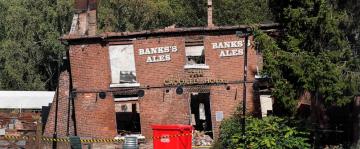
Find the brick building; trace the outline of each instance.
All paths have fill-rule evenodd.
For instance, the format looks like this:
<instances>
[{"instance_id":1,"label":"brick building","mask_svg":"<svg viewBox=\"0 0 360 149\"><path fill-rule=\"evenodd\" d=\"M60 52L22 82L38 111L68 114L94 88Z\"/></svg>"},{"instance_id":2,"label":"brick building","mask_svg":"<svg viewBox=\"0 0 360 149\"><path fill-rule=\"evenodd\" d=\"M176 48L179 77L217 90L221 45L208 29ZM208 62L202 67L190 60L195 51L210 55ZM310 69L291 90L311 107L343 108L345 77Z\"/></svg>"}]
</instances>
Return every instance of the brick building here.
<instances>
[{"instance_id":1,"label":"brick building","mask_svg":"<svg viewBox=\"0 0 360 149\"><path fill-rule=\"evenodd\" d=\"M73 134L83 137L93 137L97 138L112 137L124 130L134 133L140 133L147 137L152 137L151 125L158 124L192 124L196 130L207 131L216 138L219 133L219 127L222 120L232 115L243 100L245 95L247 112L260 114L260 98L253 86L261 61L261 56L256 52L252 35L246 37L237 33L247 31L250 27L245 25L221 27L210 25L206 27L182 28L168 28L151 31L95 34L96 25L91 23L96 15L96 9L88 9L74 16L77 25L73 26L70 34L62 37L62 41L69 46L68 54L69 70L62 73L59 91L59 103L58 110L66 112L58 113L58 117L63 118L62 123L56 125L58 137ZM52 106L45 132L45 135L51 136L54 132L54 109ZM273 30L275 24L261 24L257 27L265 31ZM245 53L247 53L247 80L244 82L244 71ZM81 28L84 21L88 24L93 24L86 28ZM244 84L246 84L246 95L244 91Z\"/></svg>"}]
</instances>

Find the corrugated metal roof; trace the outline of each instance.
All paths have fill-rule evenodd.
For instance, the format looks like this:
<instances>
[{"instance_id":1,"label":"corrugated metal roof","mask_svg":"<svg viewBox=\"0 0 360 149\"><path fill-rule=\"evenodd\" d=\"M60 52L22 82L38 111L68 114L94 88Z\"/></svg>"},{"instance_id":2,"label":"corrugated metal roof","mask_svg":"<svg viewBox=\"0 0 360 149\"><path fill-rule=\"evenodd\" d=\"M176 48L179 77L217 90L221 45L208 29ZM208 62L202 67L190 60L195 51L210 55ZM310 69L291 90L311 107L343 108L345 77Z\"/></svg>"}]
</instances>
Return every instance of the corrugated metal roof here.
<instances>
[{"instance_id":1,"label":"corrugated metal roof","mask_svg":"<svg viewBox=\"0 0 360 149\"><path fill-rule=\"evenodd\" d=\"M0 91L0 109L41 109L43 105L44 106L48 106L48 104L52 102L55 92L47 91Z\"/></svg>"}]
</instances>

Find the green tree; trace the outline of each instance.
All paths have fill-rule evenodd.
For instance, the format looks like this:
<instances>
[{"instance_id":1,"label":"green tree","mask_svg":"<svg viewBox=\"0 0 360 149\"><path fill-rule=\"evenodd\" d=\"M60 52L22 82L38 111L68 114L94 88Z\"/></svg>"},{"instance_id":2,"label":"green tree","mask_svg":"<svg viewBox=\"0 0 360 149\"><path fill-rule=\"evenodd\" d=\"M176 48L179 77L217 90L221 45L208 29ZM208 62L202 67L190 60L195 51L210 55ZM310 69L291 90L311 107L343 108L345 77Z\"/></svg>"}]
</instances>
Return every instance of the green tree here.
<instances>
[{"instance_id":1,"label":"green tree","mask_svg":"<svg viewBox=\"0 0 360 149\"><path fill-rule=\"evenodd\" d=\"M359 36L360 34L360 11L359 6L360 8L360 3L356 0L349 0L345 1L341 0L336 0L338 1L333 1L333 5L335 5L338 10L346 11L349 16L349 18L352 21L345 25L346 29L346 33L349 40L352 45L352 48L358 51L360 48Z\"/></svg>"},{"instance_id":2,"label":"green tree","mask_svg":"<svg viewBox=\"0 0 360 149\"><path fill-rule=\"evenodd\" d=\"M64 33L68 32L72 15L72 9L73 1L63 0L16 0L10 1L4 0L0 0L0 7L5 8L0 11L2 19L0 26L0 30L2 30L0 37L0 75L0 89L15 90L39 90L52 89L56 88L58 63L61 63L61 61L65 48L58 39Z\"/></svg>"},{"instance_id":3,"label":"green tree","mask_svg":"<svg viewBox=\"0 0 360 149\"><path fill-rule=\"evenodd\" d=\"M272 14L269 7L268 2L269 4L268 0L213 0L214 10L214 21L216 25L233 25L246 24L261 23L272 22Z\"/></svg>"},{"instance_id":4,"label":"green tree","mask_svg":"<svg viewBox=\"0 0 360 149\"><path fill-rule=\"evenodd\" d=\"M169 2L166 0L149 1L149 0L112 0L108 1L100 1L99 10L99 18L98 20L100 31L136 31L155 28L160 27L169 26L173 21L174 15L172 10L171 10Z\"/></svg>"},{"instance_id":5,"label":"green tree","mask_svg":"<svg viewBox=\"0 0 360 149\"><path fill-rule=\"evenodd\" d=\"M246 120L247 123L246 128L246 137L244 138L243 139L240 122L239 124L240 119L236 117L233 117L222 122L221 126L220 141L219 148L230 148L234 149L236 148L241 149L245 148L262 149L276 149L280 148L287 149L303 149L310 148L310 144L308 142L308 133L299 130L294 127L290 126L288 121L279 117L274 117L270 116L262 119L252 117L248 117ZM244 145L244 139L246 140L246 145Z\"/></svg>"},{"instance_id":6,"label":"green tree","mask_svg":"<svg viewBox=\"0 0 360 149\"><path fill-rule=\"evenodd\" d=\"M207 26L207 0L127 0L109 0L107 1L100 1L99 10L99 25L100 31L134 31L151 29L162 28L175 24L178 27L184 27ZM267 4L267 0L214 0L214 23L217 25L237 25L247 23L257 23L271 21L272 17Z\"/></svg>"},{"instance_id":7,"label":"green tree","mask_svg":"<svg viewBox=\"0 0 360 149\"><path fill-rule=\"evenodd\" d=\"M340 105L344 105L350 102L358 91L355 86L359 86L359 82L353 82L354 76L350 76L348 72L353 70L352 65L355 57L351 51L351 48L344 32L343 27L349 20L348 16L344 11L336 10L333 5L327 1L323 0L308 1L304 0L297 1L287 0L285 1L273 0L269 3L275 4L271 7L277 22L281 23L284 32L278 36L276 40L262 33L257 34L257 39L260 43L260 47L263 51L264 57L264 69L263 73L271 77L274 87L273 95L275 96L277 104L281 110L288 110L289 113L294 115L299 97L306 92L310 92L313 100L328 105L333 104Z\"/></svg>"},{"instance_id":8,"label":"green tree","mask_svg":"<svg viewBox=\"0 0 360 149\"><path fill-rule=\"evenodd\" d=\"M57 39L62 35L68 33L73 15L73 10L74 0L0 0L0 42L0 89L17 90L54 90L56 86L58 65L61 61L61 57L64 56L65 48ZM162 28L173 25L177 27L184 27L205 26L207 23L207 0L199 0L195 1L191 0L103 0L99 2L98 17L98 22L99 32L108 31L135 31ZM246 0L227 0L223 2L218 0L214 0L215 23L219 25L236 25L239 23L244 23L255 22L264 20L262 15L266 5L260 0L254 2ZM246 21L245 21L243 12L246 12ZM242 7L234 7L234 5L239 5ZM256 14L257 15L250 15L250 12ZM222 17L217 20L217 16Z\"/></svg>"},{"instance_id":9,"label":"green tree","mask_svg":"<svg viewBox=\"0 0 360 149\"><path fill-rule=\"evenodd\" d=\"M193 27L206 26L207 24L207 0L196 0L198 1L190 0L169 0L172 10L173 8L174 13L175 21L172 23L175 24L179 27Z\"/></svg>"}]
</instances>

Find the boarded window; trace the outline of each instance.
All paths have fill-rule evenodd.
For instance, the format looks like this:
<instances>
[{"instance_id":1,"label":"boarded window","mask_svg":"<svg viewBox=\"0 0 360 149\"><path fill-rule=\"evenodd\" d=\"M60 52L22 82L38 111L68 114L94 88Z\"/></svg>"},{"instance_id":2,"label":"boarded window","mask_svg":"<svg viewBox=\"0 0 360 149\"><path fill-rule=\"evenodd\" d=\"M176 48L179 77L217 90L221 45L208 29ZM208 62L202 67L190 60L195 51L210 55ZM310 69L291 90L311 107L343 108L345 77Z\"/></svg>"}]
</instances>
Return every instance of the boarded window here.
<instances>
[{"instance_id":1,"label":"boarded window","mask_svg":"<svg viewBox=\"0 0 360 149\"><path fill-rule=\"evenodd\" d=\"M110 57L111 69L112 83L115 84L136 83L136 72L135 65L134 52L133 45L117 45L113 46L110 46L109 49Z\"/></svg>"}]
</instances>

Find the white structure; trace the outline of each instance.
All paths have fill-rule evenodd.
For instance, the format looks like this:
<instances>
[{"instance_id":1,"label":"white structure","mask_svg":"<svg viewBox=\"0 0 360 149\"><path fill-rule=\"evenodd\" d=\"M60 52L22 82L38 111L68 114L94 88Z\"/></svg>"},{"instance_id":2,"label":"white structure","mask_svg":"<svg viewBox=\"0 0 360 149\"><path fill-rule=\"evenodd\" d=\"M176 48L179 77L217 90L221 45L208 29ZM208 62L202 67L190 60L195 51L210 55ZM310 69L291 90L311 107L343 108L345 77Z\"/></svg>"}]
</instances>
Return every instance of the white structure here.
<instances>
[{"instance_id":1,"label":"white structure","mask_svg":"<svg viewBox=\"0 0 360 149\"><path fill-rule=\"evenodd\" d=\"M48 91L0 91L0 109L41 109L43 105L44 106L48 106L52 101L54 97L55 93L56 92Z\"/></svg>"},{"instance_id":2,"label":"white structure","mask_svg":"<svg viewBox=\"0 0 360 149\"><path fill-rule=\"evenodd\" d=\"M270 95L260 95L260 99L261 109L262 117L266 117L267 116L267 112L270 111L274 110L273 109L273 103L272 99Z\"/></svg>"}]
</instances>

